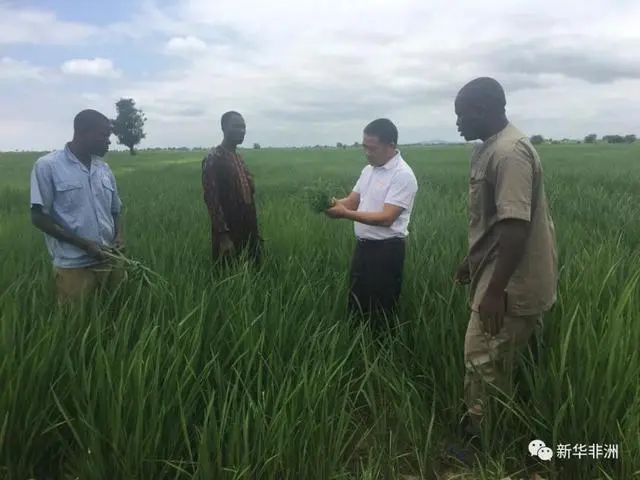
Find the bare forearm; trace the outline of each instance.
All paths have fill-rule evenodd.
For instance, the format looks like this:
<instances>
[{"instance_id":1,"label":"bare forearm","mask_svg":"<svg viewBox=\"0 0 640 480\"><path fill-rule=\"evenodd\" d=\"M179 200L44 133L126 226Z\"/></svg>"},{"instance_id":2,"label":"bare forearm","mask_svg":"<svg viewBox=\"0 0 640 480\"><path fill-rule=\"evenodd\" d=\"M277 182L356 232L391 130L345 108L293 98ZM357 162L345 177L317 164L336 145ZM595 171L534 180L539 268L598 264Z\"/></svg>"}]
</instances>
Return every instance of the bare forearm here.
<instances>
[{"instance_id":1,"label":"bare forearm","mask_svg":"<svg viewBox=\"0 0 640 480\"><path fill-rule=\"evenodd\" d=\"M528 224L521 221L509 221L498 225L499 230L498 241L498 251L495 269L492 277L488 286L488 291L499 293L504 292L508 284L511 277L517 268L524 255L527 237Z\"/></svg>"},{"instance_id":2,"label":"bare forearm","mask_svg":"<svg viewBox=\"0 0 640 480\"><path fill-rule=\"evenodd\" d=\"M34 226L43 232L59 240L70 244L84 250L87 250L89 242L77 236L57 223L56 221L49 216L40 212L32 212L32 222Z\"/></svg>"},{"instance_id":3,"label":"bare forearm","mask_svg":"<svg viewBox=\"0 0 640 480\"><path fill-rule=\"evenodd\" d=\"M384 212L363 212L348 210L344 215L344 217L353 221L373 226L389 226L393 223Z\"/></svg>"},{"instance_id":4,"label":"bare forearm","mask_svg":"<svg viewBox=\"0 0 640 480\"><path fill-rule=\"evenodd\" d=\"M351 192L347 197L337 200L337 204L338 203L342 205L349 210L357 210L359 205L360 199L360 195L355 192Z\"/></svg>"},{"instance_id":5,"label":"bare forearm","mask_svg":"<svg viewBox=\"0 0 640 480\"><path fill-rule=\"evenodd\" d=\"M124 235L123 226L122 216L119 214L113 214L115 226L115 238L123 239Z\"/></svg>"},{"instance_id":6,"label":"bare forearm","mask_svg":"<svg viewBox=\"0 0 640 480\"><path fill-rule=\"evenodd\" d=\"M337 202L343 205L349 210L356 210L358 207L357 203L348 197L344 197L346 198L338 199Z\"/></svg>"}]
</instances>

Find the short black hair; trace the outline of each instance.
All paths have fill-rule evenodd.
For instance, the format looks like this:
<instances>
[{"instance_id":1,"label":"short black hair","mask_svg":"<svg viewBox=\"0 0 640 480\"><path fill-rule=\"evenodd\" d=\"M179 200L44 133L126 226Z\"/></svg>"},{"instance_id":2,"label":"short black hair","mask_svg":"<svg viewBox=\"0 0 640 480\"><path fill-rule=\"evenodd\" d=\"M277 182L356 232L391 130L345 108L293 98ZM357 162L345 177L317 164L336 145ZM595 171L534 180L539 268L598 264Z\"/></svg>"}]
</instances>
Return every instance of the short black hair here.
<instances>
[{"instance_id":1,"label":"short black hair","mask_svg":"<svg viewBox=\"0 0 640 480\"><path fill-rule=\"evenodd\" d=\"M234 115L242 116L239 112L235 111L227 111L222 115L221 120L221 128L224 130L231 117Z\"/></svg>"},{"instance_id":2,"label":"short black hair","mask_svg":"<svg viewBox=\"0 0 640 480\"><path fill-rule=\"evenodd\" d=\"M398 132L397 128L392 121L386 118L379 118L369 123L364 129L364 134L377 137L380 142L389 145L397 145L398 141Z\"/></svg>"},{"instance_id":3,"label":"short black hair","mask_svg":"<svg viewBox=\"0 0 640 480\"><path fill-rule=\"evenodd\" d=\"M464 85L459 93L459 97L463 97L476 104L480 105L493 112L498 113L504 113L506 105L506 97L505 92L501 84L493 78L489 77L479 77Z\"/></svg>"},{"instance_id":4,"label":"short black hair","mask_svg":"<svg viewBox=\"0 0 640 480\"><path fill-rule=\"evenodd\" d=\"M111 122L107 116L98 111L91 109L85 109L77 114L74 119L74 133L82 135L95 130L106 122L111 126Z\"/></svg>"}]
</instances>

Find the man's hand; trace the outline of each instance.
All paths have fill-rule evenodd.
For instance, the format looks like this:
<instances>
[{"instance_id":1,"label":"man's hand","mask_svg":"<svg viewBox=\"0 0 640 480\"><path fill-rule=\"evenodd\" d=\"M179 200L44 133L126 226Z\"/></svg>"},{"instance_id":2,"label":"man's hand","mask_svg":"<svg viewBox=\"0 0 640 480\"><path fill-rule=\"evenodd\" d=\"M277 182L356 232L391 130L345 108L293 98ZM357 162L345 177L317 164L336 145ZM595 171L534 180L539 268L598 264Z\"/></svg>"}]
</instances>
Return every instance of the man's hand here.
<instances>
[{"instance_id":1,"label":"man's hand","mask_svg":"<svg viewBox=\"0 0 640 480\"><path fill-rule=\"evenodd\" d=\"M222 234L220 238L219 249L219 254L223 256L232 254L234 250L234 246L232 241L228 234Z\"/></svg>"},{"instance_id":2,"label":"man's hand","mask_svg":"<svg viewBox=\"0 0 640 480\"><path fill-rule=\"evenodd\" d=\"M506 309L506 293L489 290L487 290L482 301L479 306L479 314L485 331L492 336L496 335L502 328Z\"/></svg>"},{"instance_id":3,"label":"man's hand","mask_svg":"<svg viewBox=\"0 0 640 480\"><path fill-rule=\"evenodd\" d=\"M93 242L87 242L87 245L85 246L85 250L89 255L97 260L101 261L105 261L110 259L107 249L101 245L97 243Z\"/></svg>"},{"instance_id":4,"label":"man's hand","mask_svg":"<svg viewBox=\"0 0 640 480\"><path fill-rule=\"evenodd\" d=\"M458 266L456 269L454 278L455 282L459 285L466 285L470 283L470 272L469 263L466 257Z\"/></svg>"},{"instance_id":5,"label":"man's hand","mask_svg":"<svg viewBox=\"0 0 640 480\"><path fill-rule=\"evenodd\" d=\"M340 218L344 217L345 213L346 213L347 209L341 202L336 202L333 207L330 208L325 210L325 213L328 217L333 218Z\"/></svg>"},{"instance_id":6,"label":"man's hand","mask_svg":"<svg viewBox=\"0 0 640 480\"><path fill-rule=\"evenodd\" d=\"M124 240L121 236L117 236L114 241L113 244L112 248L117 251L122 253L125 249L125 244Z\"/></svg>"}]
</instances>

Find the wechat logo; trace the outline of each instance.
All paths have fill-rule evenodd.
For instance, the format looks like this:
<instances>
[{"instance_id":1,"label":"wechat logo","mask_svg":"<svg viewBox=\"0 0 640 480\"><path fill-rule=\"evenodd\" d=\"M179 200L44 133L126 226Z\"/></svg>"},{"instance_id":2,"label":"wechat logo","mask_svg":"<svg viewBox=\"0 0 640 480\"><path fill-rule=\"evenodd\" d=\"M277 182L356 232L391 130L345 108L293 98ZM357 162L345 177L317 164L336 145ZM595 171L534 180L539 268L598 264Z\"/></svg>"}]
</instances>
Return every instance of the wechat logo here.
<instances>
[{"instance_id":1,"label":"wechat logo","mask_svg":"<svg viewBox=\"0 0 640 480\"><path fill-rule=\"evenodd\" d=\"M553 457L554 453L552 449L546 446L544 442L537 439L530 442L528 448L529 452L531 456L537 456L541 460L545 461L549 461Z\"/></svg>"}]
</instances>

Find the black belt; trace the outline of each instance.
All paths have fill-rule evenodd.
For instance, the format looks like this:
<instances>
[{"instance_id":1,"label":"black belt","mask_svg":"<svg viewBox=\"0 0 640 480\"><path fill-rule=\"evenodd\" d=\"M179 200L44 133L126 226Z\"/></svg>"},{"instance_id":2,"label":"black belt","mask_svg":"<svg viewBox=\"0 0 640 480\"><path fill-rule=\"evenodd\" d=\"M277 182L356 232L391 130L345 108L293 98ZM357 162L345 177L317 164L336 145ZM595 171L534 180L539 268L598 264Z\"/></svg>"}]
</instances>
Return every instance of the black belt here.
<instances>
[{"instance_id":1,"label":"black belt","mask_svg":"<svg viewBox=\"0 0 640 480\"><path fill-rule=\"evenodd\" d=\"M392 237L384 239L368 239L356 237L357 243L360 244L376 244L399 243L405 243L405 237Z\"/></svg>"}]
</instances>

